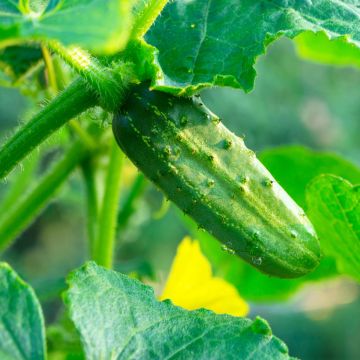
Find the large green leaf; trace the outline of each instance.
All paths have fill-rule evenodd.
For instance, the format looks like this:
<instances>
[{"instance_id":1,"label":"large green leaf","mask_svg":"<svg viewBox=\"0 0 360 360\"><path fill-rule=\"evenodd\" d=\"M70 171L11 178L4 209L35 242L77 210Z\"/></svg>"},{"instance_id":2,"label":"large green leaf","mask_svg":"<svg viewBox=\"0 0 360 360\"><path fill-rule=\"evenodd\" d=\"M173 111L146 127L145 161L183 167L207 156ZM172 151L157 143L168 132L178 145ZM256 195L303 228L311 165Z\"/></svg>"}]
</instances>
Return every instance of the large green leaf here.
<instances>
[{"instance_id":1,"label":"large green leaf","mask_svg":"<svg viewBox=\"0 0 360 360\"><path fill-rule=\"evenodd\" d=\"M319 32L323 31L331 38L348 35L347 40L360 47L360 16L357 1L351 0L232 0L204 0L190 1L176 0L169 3L146 36L146 40L158 50L158 78L154 80L154 86L168 92L181 93L192 93L202 88L216 85L241 88L247 91L252 89L255 76L254 65L257 57L262 54L270 43L281 36L294 37L305 31Z\"/></svg>"},{"instance_id":2,"label":"large green leaf","mask_svg":"<svg viewBox=\"0 0 360 360\"><path fill-rule=\"evenodd\" d=\"M119 50L126 44L131 28L131 2L124 0L51 0L44 11L44 2L20 0L0 0L0 47L23 42L29 40L57 40L66 45L79 45L98 53L110 53Z\"/></svg>"},{"instance_id":3,"label":"large green leaf","mask_svg":"<svg viewBox=\"0 0 360 360\"><path fill-rule=\"evenodd\" d=\"M353 186L347 181L339 177L327 174L316 177L309 185L307 191L308 214L313 223L320 238L321 244L326 253L333 256L337 261L338 269L347 274L354 276L360 281L360 185Z\"/></svg>"},{"instance_id":4,"label":"large green leaf","mask_svg":"<svg viewBox=\"0 0 360 360\"><path fill-rule=\"evenodd\" d=\"M175 306L170 301L158 302L151 288L122 274L99 267L94 263L89 263L69 276L70 287L65 296L70 315L81 335L87 359L196 359L221 359L225 358L250 359L289 359L287 347L283 342L273 336L268 324L260 318L253 320L225 315L217 315L207 310L188 311Z\"/></svg>"},{"instance_id":5,"label":"large green leaf","mask_svg":"<svg viewBox=\"0 0 360 360\"><path fill-rule=\"evenodd\" d=\"M301 207L306 208L305 190L308 183L317 176L324 173L330 173L341 177L355 184L360 182L360 169L348 161L335 154L310 150L308 148L297 146L286 146L268 150L262 152L259 157L261 161L268 169L277 180Z\"/></svg>"},{"instance_id":6,"label":"large green leaf","mask_svg":"<svg viewBox=\"0 0 360 360\"><path fill-rule=\"evenodd\" d=\"M31 360L40 360L45 358L44 323L40 305L32 289L20 279L16 273L6 264L0 262L0 359L5 360Z\"/></svg>"}]
</instances>

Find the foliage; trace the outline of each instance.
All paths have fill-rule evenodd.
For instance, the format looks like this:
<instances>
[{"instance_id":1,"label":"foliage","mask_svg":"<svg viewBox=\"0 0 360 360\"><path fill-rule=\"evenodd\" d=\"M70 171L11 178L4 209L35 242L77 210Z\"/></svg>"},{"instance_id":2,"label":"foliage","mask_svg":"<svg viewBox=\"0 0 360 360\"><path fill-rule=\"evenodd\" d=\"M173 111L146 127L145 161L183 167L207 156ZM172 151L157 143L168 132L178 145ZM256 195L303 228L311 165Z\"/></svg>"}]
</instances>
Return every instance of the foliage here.
<instances>
[{"instance_id":1,"label":"foliage","mask_svg":"<svg viewBox=\"0 0 360 360\"><path fill-rule=\"evenodd\" d=\"M60 0L50 1L47 6L33 6L34 1L21 1L17 4L10 0L0 0L1 13L0 18L0 47L21 43L25 40L43 40L47 41L54 40L59 41L65 45L79 45L91 50L103 53L114 52L125 45L128 37L131 21L131 11L130 2L113 0L105 2L101 0ZM110 22L112 26L106 26Z\"/></svg>"},{"instance_id":2,"label":"foliage","mask_svg":"<svg viewBox=\"0 0 360 360\"><path fill-rule=\"evenodd\" d=\"M354 44L350 43L346 37L341 37L330 41L325 32L314 33L310 32L306 32L296 37L295 41L298 52L301 57L323 63L341 66L347 65L359 67L360 66L359 55L359 48Z\"/></svg>"},{"instance_id":3,"label":"foliage","mask_svg":"<svg viewBox=\"0 0 360 360\"><path fill-rule=\"evenodd\" d=\"M282 36L294 39L301 57L329 64L359 66L360 20L358 5L352 0L324 0L298 1L278 0L240 1L92 0L0 0L0 84L17 87L37 102L41 99L44 106L5 139L0 149L0 179L10 178L6 195L0 203L0 250L8 248L13 242L54 198L59 188L67 182L75 169L80 167L86 202L88 253L82 257L93 260L69 275L64 298L67 310L56 324L47 329L48 351L45 345L45 331L42 310L33 290L5 263L0 263L0 357L6 359L44 359L48 357L103 359L114 358L204 358L289 359L287 346L273 335L266 321L258 317L254 320L242 318L249 309L243 299L259 302L285 300L304 284L344 274L360 280L359 197L360 172L358 167L334 154L320 153L299 147L265 150L259 157L271 173L267 172L240 140L235 140L245 155L228 157L222 150L232 148L235 137L226 128L218 126L219 118L205 108L197 98L201 89L223 86L250 91L254 85L256 60L272 42ZM165 175L155 165L161 164L172 171L172 181L162 180L170 187L182 182L185 187L193 177L207 179L207 188L212 188L214 177L218 182L213 198L198 197L197 187L191 202L201 205L197 224L181 216L189 231L199 242L187 239L181 244L161 297L173 300L158 301L150 287L133 278L112 270L119 234L131 227L131 219L143 195L146 182L140 173L126 189L126 163L109 127L112 115L121 113L130 132L118 135L133 143L137 135L147 145L145 150L137 146L134 151L146 151L141 169L151 166L155 178ZM212 230L217 237L235 235L238 241L237 252L268 274L293 277L291 269L275 270L262 259L273 251L279 264L299 260L299 254L291 249L278 251L277 242L253 232L251 239L243 232L231 232L239 223L237 215L249 229L261 219L268 225L263 230L285 231L300 224L312 229L305 212L317 231L324 256L318 268L303 277L292 279L269 278L235 256L229 247L222 247L202 227ZM150 97L136 127L129 120L133 105L139 100L132 90L137 83L166 93L167 106L161 112ZM197 122L177 133L173 127L184 125L181 110L173 104L189 104L188 116L211 120L218 130L204 132ZM245 210L239 206L231 208L232 196L242 196L245 188L252 198L244 202L252 216L244 216ZM256 178L259 188L252 192L253 179L241 177L240 172L260 169L263 178ZM166 142L160 152L154 145L160 136L155 131L162 121L173 126L160 134ZM181 165L170 157L174 155L169 144L177 144L188 155ZM307 273L315 267L308 250L300 259ZM293 246L297 249L304 245L296 232L287 232ZM261 239L262 255L260 260L247 250L252 246L258 250ZM318 244L311 229L313 242L305 242L318 254ZM153 130L147 120L150 113L158 115ZM173 199L179 204L189 199L178 193ZM48 141L61 128L65 130L56 140ZM188 136L185 141L178 140L181 134ZM13 171L22 165L24 172ZM305 210L300 210L290 196ZM196 95L191 101L183 97ZM210 141L215 154L209 152ZM288 194L275 183L275 178ZM59 290L52 297L58 300Z\"/></svg>"},{"instance_id":4,"label":"foliage","mask_svg":"<svg viewBox=\"0 0 360 360\"><path fill-rule=\"evenodd\" d=\"M82 268L73 273L68 280L70 287L65 298L72 319L80 332L87 359L94 359L115 357L119 359L132 358L169 358L174 357L185 359L190 357L199 359L220 358L225 351L230 356L238 356L241 352L240 359L261 357L265 359L289 359L286 346L279 340L273 336L267 323L259 318L252 321L246 319L224 315L217 315L205 310L198 310L189 312L174 306L169 301L161 302L156 301L152 289L135 280L131 280L124 275L103 269L92 263L88 263ZM111 329L110 337L107 329ZM94 290L97 296L93 296Z\"/></svg>"},{"instance_id":5,"label":"foliage","mask_svg":"<svg viewBox=\"0 0 360 360\"><path fill-rule=\"evenodd\" d=\"M32 289L18 277L18 275L6 264L0 263L0 319L0 354L2 359L46 359L46 354L44 335L44 321L40 305Z\"/></svg>"},{"instance_id":6,"label":"foliage","mask_svg":"<svg viewBox=\"0 0 360 360\"><path fill-rule=\"evenodd\" d=\"M352 184L342 178L331 175L324 174L317 177L308 185L307 194L307 198L309 215L316 227L318 234L323 240L322 242L325 253L329 254L337 259L338 267L341 271L360 279L360 260L359 256L360 244L360 199L359 186L352 186Z\"/></svg>"},{"instance_id":7,"label":"foliage","mask_svg":"<svg viewBox=\"0 0 360 360\"><path fill-rule=\"evenodd\" d=\"M247 91L252 89L256 73L253 67L257 57L264 53L266 47L280 36L294 37L305 31L317 32L322 30L328 37L335 38L341 35L349 35L343 42L343 46L346 50L354 45L358 47L360 39L359 22L356 6L352 0L338 1L334 0L288 1L277 0L271 1L235 1L223 0L214 2L207 0L185 2L178 0L170 3L146 36L146 40L160 51L158 58L161 73L154 83L158 89L176 93L193 93L204 87L216 86L229 86ZM223 52L222 58L216 55ZM161 36L166 31L168 36ZM181 42L184 37L187 42Z\"/></svg>"}]
</instances>

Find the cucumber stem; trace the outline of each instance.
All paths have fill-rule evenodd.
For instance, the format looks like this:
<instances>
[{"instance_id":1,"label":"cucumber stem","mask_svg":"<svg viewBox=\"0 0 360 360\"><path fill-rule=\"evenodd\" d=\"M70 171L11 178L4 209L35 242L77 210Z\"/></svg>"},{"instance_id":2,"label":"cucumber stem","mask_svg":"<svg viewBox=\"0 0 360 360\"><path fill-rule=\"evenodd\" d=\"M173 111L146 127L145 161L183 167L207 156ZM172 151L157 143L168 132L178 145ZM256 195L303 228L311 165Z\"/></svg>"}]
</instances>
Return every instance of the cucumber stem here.
<instances>
[{"instance_id":1,"label":"cucumber stem","mask_svg":"<svg viewBox=\"0 0 360 360\"><path fill-rule=\"evenodd\" d=\"M56 94L59 90L58 82L64 83L64 75L62 70L59 65L55 71L54 61L46 45L42 45L42 51L45 64L49 80L49 88L52 93ZM73 119L68 122L70 128L91 147L95 148L97 144L96 143L90 134L87 133L81 126L77 120Z\"/></svg>"},{"instance_id":2,"label":"cucumber stem","mask_svg":"<svg viewBox=\"0 0 360 360\"><path fill-rule=\"evenodd\" d=\"M50 41L46 44L56 53L82 77L96 93L98 97L100 105L105 109L112 112L116 109L123 99L124 95L124 91L131 82L135 79L134 72L134 64L119 62L111 64L111 66L105 66L100 61L85 50L77 46L66 47L55 41Z\"/></svg>"},{"instance_id":3,"label":"cucumber stem","mask_svg":"<svg viewBox=\"0 0 360 360\"><path fill-rule=\"evenodd\" d=\"M71 119L97 104L97 99L94 91L90 89L82 79L77 79L55 98L42 110L21 128L3 146L0 150L0 179L4 178L17 164L54 132Z\"/></svg>"},{"instance_id":4,"label":"cucumber stem","mask_svg":"<svg viewBox=\"0 0 360 360\"><path fill-rule=\"evenodd\" d=\"M117 216L119 205L120 190L122 177L121 177L124 158L123 154L116 143L114 139L112 139L112 146L105 187L105 191L98 223L98 235L95 246L94 260L100 265L108 268L112 268L116 233Z\"/></svg>"},{"instance_id":5,"label":"cucumber stem","mask_svg":"<svg viewBox=\"0 0 360 360\"><path fill-rule=\"evenodd\" d=\"M65 154L62 159L50 170L30 192L20 199L1 220L0 225L0 250L4 250L11 242L11 241L23 231L48 202L59 188L65 181L78 164L89 154L88 149L82 141L78 139Z\"/></svg>"}]
</instances>

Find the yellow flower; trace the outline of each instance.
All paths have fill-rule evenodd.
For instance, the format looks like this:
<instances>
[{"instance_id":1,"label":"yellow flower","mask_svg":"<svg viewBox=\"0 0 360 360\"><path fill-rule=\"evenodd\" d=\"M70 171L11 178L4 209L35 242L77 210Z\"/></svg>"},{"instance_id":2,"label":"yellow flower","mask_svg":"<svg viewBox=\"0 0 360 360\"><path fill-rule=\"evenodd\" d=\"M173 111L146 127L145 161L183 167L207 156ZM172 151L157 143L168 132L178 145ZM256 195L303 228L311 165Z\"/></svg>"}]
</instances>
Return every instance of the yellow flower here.
<instances>
[{"instance_id":1,"label":"yellow flower","mask_svg":"<svg viewBox=\"0 0 360 360\"><path fill-rule=\"evenodd\" d=\"M208 309L220 314L229 314L235 316L245 316L249 310L248 304L241 298L234 286L220 278L213 276L210 263L202 253L200 247L199 242L186 237L179 246L170 271L164 290L160 300L171 299L174 304L189 310L204 308Z\"/></svg>"}]
</instances>

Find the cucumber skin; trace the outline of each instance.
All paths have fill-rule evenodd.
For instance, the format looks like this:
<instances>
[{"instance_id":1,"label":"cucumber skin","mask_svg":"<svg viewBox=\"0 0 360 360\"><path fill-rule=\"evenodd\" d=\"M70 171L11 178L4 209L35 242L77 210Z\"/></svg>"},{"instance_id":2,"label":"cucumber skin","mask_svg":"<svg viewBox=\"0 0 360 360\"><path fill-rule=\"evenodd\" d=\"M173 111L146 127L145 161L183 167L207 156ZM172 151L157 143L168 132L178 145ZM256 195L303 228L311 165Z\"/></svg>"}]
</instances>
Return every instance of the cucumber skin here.
<instances>
[{"instance_id":1,"label":"cucumber skin","mask_svg":"<svg viewBox=\"0 0 360 360\"><path fill-rule=\"evenodd\" d=\"M124 106L115 114L113 122L113 132L120 147L138 168L165 193L168 198L206 230L223 243L225 249L240 256L250 264L266 274L284 278L292 278L301 276L311 271L320 263L320 247L314 229L303 211L280 186L251 150L246 147L242 139L236 136L220 123L220 119L208 110L197 97L189 98L180 98L157 91L149 91L145 85L139 85L132 90Z\"/></svg>"}]
</instances>

